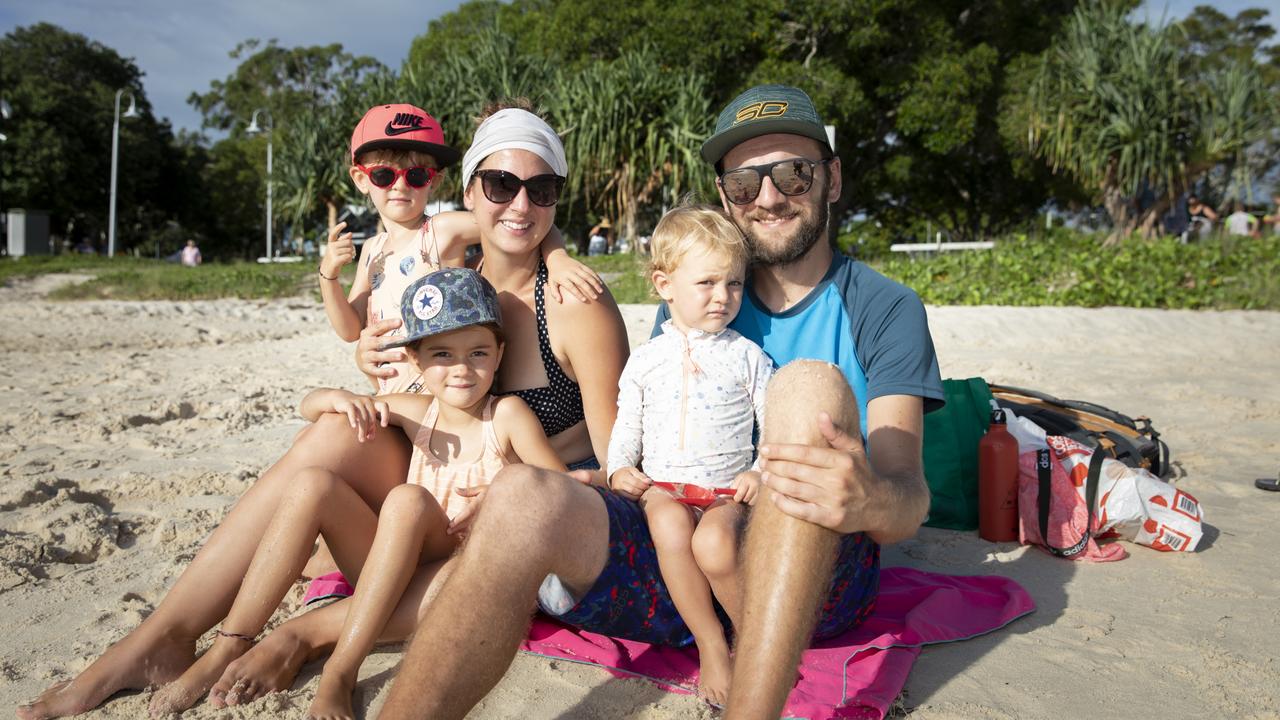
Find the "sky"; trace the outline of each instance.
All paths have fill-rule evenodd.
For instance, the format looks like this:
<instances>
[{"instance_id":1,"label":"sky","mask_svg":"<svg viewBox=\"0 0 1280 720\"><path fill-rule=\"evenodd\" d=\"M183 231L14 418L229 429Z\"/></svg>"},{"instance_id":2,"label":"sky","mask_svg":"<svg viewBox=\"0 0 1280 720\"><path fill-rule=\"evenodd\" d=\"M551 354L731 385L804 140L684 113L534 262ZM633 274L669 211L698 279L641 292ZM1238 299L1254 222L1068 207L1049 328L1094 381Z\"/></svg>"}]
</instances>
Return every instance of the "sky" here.
<instances>
[{"instance_id":1,"label":"sky","mask_svg":"<svg viewBox=\"0 0 1280 720\"><path fill-rule=\"evenodd\" d=\"M197 0L0 0L0 33L45 21L84 35L133 60L143 73L143 87L156 115L168 118L175 129L199 130L202 116L185 101L192 92L206 92L213 80L225 79L237 66L228 53L248 38L276 39L285 47L341 43L349 53L371 56L398 72L413 38L425 32L429 21L459 6L459 0Z\"/></svg>"},{"instance_id":2,"label":"sky","mask_svg":"<svg viewBox=\"0 0 1280 720\"><path fill-rule=\"evenodd\" d=\"M45 21L84 35L134 60L144 74L143 86L157 116L168 118L175 129L199 130L202 116L185 102L191 92L206 92L213 80L227 78L236 66L227 54L242 40L277 38L283 47L342 43L347 52L371 56L398 72L413 38L425 32L429 21L459 6L460 0L219 0L0 0L0 32L7 33L15 28ZM1185 17L1197 4L1211 4L1229 16L1249 7L1268 7L1276 0L1145 0L1137 15L1157 22L1166 11L1169 19ZM1273 26L1280 23L1280 9L1269 18Z\"/></svg>"}]
</instances>

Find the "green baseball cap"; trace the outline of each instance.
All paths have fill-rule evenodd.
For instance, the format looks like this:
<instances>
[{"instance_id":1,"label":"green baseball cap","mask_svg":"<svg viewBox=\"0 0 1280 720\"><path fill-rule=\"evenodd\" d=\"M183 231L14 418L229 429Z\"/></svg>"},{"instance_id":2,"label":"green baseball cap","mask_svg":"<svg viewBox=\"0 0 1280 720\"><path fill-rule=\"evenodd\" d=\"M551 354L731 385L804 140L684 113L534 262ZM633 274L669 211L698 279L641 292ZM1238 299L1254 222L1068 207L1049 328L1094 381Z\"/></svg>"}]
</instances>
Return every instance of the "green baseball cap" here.
<instances>
[{"instance_id":1,"label":"green baseball cap","mask_svg":"<svg viewBox=\"0 0 1280 720\"><path fill-rule=\"evenodd\" d=\"M701 156L707 163L716 164L735 146L747 140L761 135L777 133L793 134L814 139L826 148L830 147L825 128L810 97L799 88L782 85L760 85L748 89L728 104L718 117L715 132L701 147Z\"/></svg>"}]
</instances>

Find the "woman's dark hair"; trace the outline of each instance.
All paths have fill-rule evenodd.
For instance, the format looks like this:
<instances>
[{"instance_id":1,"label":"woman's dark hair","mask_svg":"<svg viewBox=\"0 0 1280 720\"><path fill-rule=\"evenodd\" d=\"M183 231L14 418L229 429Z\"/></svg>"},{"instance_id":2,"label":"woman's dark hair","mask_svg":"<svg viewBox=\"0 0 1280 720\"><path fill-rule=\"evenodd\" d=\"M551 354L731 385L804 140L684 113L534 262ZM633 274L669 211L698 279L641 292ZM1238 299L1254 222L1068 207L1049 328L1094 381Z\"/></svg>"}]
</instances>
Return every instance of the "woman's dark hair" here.
<instances>
[{"instance_id":1,"label":"woman's dark hair","mask_svg":"<svg viewBox=\"0 0 1280 720\"><path fill-rule=\"evenodd\" d=\"M532 101L528 97L518 96L519 97L504 98L490 102L483 106L478 116L473 119L477 128L488 118L499 111L507 109L520 109L535 115L546 121L545 116L537 110Z\"/></svg>"}]
</instances>

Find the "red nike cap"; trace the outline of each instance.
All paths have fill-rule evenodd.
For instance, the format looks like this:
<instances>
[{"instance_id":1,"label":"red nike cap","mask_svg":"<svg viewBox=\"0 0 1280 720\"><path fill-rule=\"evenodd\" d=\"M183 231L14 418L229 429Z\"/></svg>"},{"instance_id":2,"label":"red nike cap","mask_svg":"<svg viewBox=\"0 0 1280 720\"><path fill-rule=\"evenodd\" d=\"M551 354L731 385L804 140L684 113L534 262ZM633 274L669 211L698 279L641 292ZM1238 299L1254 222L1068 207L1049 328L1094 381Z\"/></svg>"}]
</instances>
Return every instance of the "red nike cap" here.
<instances>
[{"instance_id":1,"label":"red nike cap","mask_svg":"<svg viewBox=\"0 0 1280 720\"><path fill-rule=\"evenodd\" d=\"M458 162L461 155L459 151L445 144L443 132L438 122L423 110L409 104L388 104L374 107L368 110L353 132L351 140L351 157L353 164L360 153L381 149L415 150L429 154L435 158L438 170Z\"/></svg>"}]
</instances>

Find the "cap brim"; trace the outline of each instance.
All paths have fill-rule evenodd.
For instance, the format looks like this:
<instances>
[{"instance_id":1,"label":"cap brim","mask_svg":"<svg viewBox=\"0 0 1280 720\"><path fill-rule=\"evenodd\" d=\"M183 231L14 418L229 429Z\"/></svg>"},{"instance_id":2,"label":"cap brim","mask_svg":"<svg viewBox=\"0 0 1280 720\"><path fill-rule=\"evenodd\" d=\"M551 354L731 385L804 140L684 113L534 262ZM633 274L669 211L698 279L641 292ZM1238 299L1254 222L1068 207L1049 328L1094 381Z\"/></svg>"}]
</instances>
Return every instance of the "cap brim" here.
<instances>
[{"instance_id":1,"label":"cap brim","mask_svg":"<svg viewBox=\"0 0 1280 720\"><path fill-rule=\"evenodd\" d=\"M362 153L385 149L406 150L423 152L431 155L436 161L438 169L443 169L457 163L461 158L461 153L455 149L449 146L419 141L399 139L382 139L366 142L355 150L352 157L357 157Z\"/></svg>"},{"instance_id":2,"label":"cap brim","mask_svg":"<svg viewBox=\"0 0 1280 720\"><path fill-rule=\"evenodd\" d=\"M745 141L759 136L771 134L793 134L813 139L829 149L830 145L824 128L820 127L809 121L784 118L777 118L744 123L730 128L709 138L701 147L700 153L705 162L713 165L719 162L732 148Z\"/></svg>"}]
</instances>

